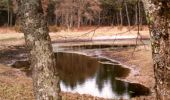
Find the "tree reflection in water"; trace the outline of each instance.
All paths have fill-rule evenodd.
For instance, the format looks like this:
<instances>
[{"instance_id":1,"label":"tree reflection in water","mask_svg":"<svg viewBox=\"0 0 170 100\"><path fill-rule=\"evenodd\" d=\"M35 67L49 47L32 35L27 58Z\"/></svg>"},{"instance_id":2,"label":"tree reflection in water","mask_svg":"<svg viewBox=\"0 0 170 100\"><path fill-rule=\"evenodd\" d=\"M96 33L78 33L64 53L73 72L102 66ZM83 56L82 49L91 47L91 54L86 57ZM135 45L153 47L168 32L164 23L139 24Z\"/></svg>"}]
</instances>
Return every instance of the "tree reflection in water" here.
<instances>
[{"instance_id":1,"label":"tree reflection in water","mask_svg":"<svg viewBox=\"0 0 170 100\"><path fill-rule=\"evenodd\" d=\"M122 81L116 79L116 77L121 78L127 77L130 72L129 68L125 68L117 63L104 58L100 59L74 53L69 53L59 52L55 54L56 56L57 66L61 80L61 89L63 89L63 91L74 92L79 92L92 95L105 97L108 98L128 98L143 95L147 95L150 93L149 89L139 84L134 83L130 83ZM112 93L106 93L110 91ZM108 85L109 86L111 87L109 89Z\"/></svg>"},{"instance_id":2,"label":"tree reflection in water","mask_svg":"<svg viewBox=\"0 0 170 100\"><path fill-rule=\"evenodd\" d=\"M126 82L116 79L119 78L123 78L127 77L130 72L130 70L129 69L124 67L117 62L104 58L96 57L96 58L84 55L74 53L70 53L58 52L59 53L55 53L56 59L56 68L58 69L60 78L61 80L60 84L61 88L62 91L71 92L77 92L83 94L89 94L95 96L107 98L112 98L119 99L121 98L128 99L132 97L144 95L148 95L150 94L150 90L144 86L143 86L139 84ZM30 75L30 73L31 75L29 65L31 64L27 61L16 61L12 66L16 68L20 68L22 66L29 66L23 69Z\"/></svg>"}]
</instances>

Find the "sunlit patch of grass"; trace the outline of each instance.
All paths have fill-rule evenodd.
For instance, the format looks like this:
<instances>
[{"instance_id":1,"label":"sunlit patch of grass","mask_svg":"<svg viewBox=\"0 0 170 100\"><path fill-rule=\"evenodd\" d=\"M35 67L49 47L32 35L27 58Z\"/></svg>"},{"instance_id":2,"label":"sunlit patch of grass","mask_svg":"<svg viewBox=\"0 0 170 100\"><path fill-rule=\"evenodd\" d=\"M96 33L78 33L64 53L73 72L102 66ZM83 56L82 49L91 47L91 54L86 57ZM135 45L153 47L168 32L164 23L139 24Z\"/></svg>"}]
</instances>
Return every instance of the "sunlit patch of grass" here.
<instances>
[{"instance_id":1,"label":"sunlit patch of grass","mask_svg":"<svg viewBox=\"0 0 170 100\"><path fill-rule=\"evenodd\" d=\"M23 38L16 38L12 37L10 38L0 39L0 41L11 41L23 39L25 38L21 37Z\"/></svg>"},{"instance_id":2,"label":"sunlit patch of grass","mask_svg":"<svg viewBox=\"0 0 170 100\"><path fill-rule=\"evenodd\" d=\"M24 35L20 33L12 34L14 33L10 33L8 34L0 34L0 41L4 41L17 40L25 38L24 37Z\"/></svg>"},{"instance_id":3,"label":"sunlit patch of grass","mask_svg":"<svg viewBox=\"0 0 170 100\"><path fill-rule=\"evenodd\" d=\"M0 86L0 96L2 100L33 100L33 95L32 91L29 90L32 90L28 87L24 85L18 84L17 83L17 82L11 85L6 83L2 83L1 81Z\"/></svg>"},{"instance_id":4,"label":"sunlit patch of grass","mask_svg":"<svg viewBox=\"0 0 170 100\"><path fill-rule=\"evenodd\" d=\"M55 25L51 26L49 26L49 31L52 32L58 32L62 30L64 28L60 27L59 27Z\"/></svg>"},{"instance_id":5,"label":"sunlit patch of grass","mask_svg":"<svg viewBox=\"0 0 170 100\"><path fill-rule=\"evenodd\" d=\"M10 68L9 66L5 66L0 64L0 100L31 100L35 99L33 97L33 91L32 82L30 78L28 78L21 73L16 69ZM9 74L11 75L8 75Z\"/></svg>"}]
</instances>

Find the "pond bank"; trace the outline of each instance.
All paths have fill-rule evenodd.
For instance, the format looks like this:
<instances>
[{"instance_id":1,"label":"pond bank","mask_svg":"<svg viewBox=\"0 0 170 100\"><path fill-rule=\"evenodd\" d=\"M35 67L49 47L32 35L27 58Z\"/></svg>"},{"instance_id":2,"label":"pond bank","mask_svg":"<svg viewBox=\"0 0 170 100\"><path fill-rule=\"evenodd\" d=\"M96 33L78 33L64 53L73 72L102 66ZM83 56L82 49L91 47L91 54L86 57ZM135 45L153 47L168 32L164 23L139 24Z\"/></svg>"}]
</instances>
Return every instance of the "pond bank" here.
<instances>
[{"instance_id":1,"label":"pond bank","mask_svg":"<svg viewBox=\"0 0 170 100\"><path fill-rule=\"evenodd\" d=\"M106 51L101 54L101 55L106 56L112 59L114 59L121 62L121 63L130 67L133 69L135 69L136 73L134 73L128 76L128 77L122 80L134 83L139 83L145 86L150 88L152 91L154 84L153 72L152 67L150 50L145 50L144 48L140 48L138 47L132 57L133 49L128 48L119 50L110 51ZM31 78L27 77L24 72L21 72L20 70L9 67L3 66L5 65L0 65L0 83L0 99L5 99L10 100L8 99L14 98L9 94L16 94L16 96L15 98L23 100L20 98L27 98L27 100L31 100L33 99L32 90L32 82ZM95 100L105 100L107 99L95 97L92 96L88 95L81 95L77 93L61 93L64 99L62 100L94 100L94 97L96 99ZM151 95L151 96L135 98L132 99L137 100L143 100L145 97L145 100L154 100L154 94ZM8 91L9 92L4 92L4 91ZM16 91L15 92L15 93L12 92ZM142 65L141 63L142 61Z\"/></svg>"}]
</instances>

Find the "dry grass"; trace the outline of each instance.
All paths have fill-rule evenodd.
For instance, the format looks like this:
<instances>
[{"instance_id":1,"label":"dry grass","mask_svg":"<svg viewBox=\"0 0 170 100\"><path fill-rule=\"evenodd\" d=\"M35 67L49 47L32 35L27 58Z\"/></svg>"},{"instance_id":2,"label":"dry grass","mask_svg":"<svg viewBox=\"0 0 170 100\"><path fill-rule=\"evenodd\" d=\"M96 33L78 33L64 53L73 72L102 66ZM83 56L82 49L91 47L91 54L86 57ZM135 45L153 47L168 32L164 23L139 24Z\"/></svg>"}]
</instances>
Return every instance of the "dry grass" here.
<instances>
[{"instance_id":1,"label":"dry grass","mask_svg":"<svg viewBox=\"0 0 170 100\"><path fill-rule=\"evenodd\" d=\"M0 27L0 34L11 33L16 33L15 28L16 27Z\"/></svg>"},{"instance_id":2,"label":"dry grass","mask_svg":"<svg viewBox=\"0 0 170 100\"><path fill-rule=\"evenodd\" d=\"M85 39L89 38L101 36L105 36L120 35L133 35L133 36L135 35L136 37L137 33L136 27L132 27L128 28L126 27L122 27L121 29L118 27L104 26L106 27L98 27L100 28L92 27L85 27L78 29L73 29L69 31L65 30L62 30L58 32L53 32L52 31L51 36L53 40L58 39L80 39L84 38L82 39L87 38ZM145 26L143 26L143 28L140 32L140 34L144 37L149 37L149 31L147 27ZM65 37L67 38L64 38Z\"/></svg>"},{"instance_id":3,"label":"dry grass","mask_svg":"<svg viewBox=\"0 0 170 100\"><path fill-rule=\"evenodd\" d=\"M64 28L55 26L49 26L49 29L53 32L50 32L50 37L51 35L52 40L61 39L65 39L64 37L68 37L66 39L89 38L93 37L102 36L111 36L116 34L121 35L137 35L137 31L136 27L132 27L128 28L126 27L122 27L121 29L118 27L105 26L97 28L95 27L82 27L78 29L77 28L69 30L69 31ZM13 38L19 39L24 37L23 34L21 34L15 31L15 27L9 28L3 27L1 28L0 29L0 40L11 39L15 39ZM149 37L149 31L147 27L146 26L142 26L142 30L140 32L143 37Z\"/></svg>"},{"instance_id":4,"label":"dry grass","mask_svg":"<svg viewBox=\"0 0 170 100\"><path fill-rule=\"evenodd\" d=\"M32 86L31 83L32 85L32 80L30 78L26 77L24 73L16 69L14 69L8 66L2 65L0 63L0 100L33 100Z\"/></svg>"},{"instance_id":5,"label":"dry grass","mask_svg":"<svg viewBox=\"0 0 170 100\"><path fill-rule=\"evenodd\" d=\"M27 77L24 73L17 69L11 68L11 67L0 64L0 100L34 100L33 91L32 82L31 78ZM103 100L105 99L95 97L88 95L81 95L77 93L78 94L68 93L63 93L62 91L61 96L62 94L62 100L95 100Z\"/></svg>"},{"instance_id":6,"label":"dry grass","mask_svg":"<svg viewBox=\"0 0 170 100\"><path fill-rule=\"evenodd\" d=\"M24 37L24 35L20 33L8 33L6 34L0 34L0 41L3 41L1 40L5 41L6 40L7 41L19 39L23 39Z\"/></svg>"}]
</instances>

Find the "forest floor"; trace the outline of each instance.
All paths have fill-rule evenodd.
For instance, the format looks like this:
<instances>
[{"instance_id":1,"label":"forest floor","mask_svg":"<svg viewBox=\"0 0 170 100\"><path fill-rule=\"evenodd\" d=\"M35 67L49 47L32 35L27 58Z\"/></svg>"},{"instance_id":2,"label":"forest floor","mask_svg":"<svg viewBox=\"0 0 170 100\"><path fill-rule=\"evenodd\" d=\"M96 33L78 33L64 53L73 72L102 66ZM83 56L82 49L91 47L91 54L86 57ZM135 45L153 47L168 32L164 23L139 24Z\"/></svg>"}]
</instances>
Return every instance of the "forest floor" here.
<instances>
[{"instance_id":1,"label":"forest floor","mask_svg":"<svg viewBox=\"0 0 170 100\"><path fill-rule=\"evenodd\" d=\"M134 53L134 49L123 49L118 51L110 52L109 51L102 54L116 60L120 61L121 63L130 67L138 71L137 72L137 73L130 74L126 79L123 80L131 82L139 83L149 88L153 92L154 82L154 77L153 72L151 55L151 51L148 46L147 50L143 47L138 47ZM8 65L0 64L0 100L33 100L32 81L32 79L25 74L25 73L18 69L12 68ZM6 29L5 31L3 30L0 31L0 53L2 53L8 51L12 54L12 49L18 50L14 47L20 45L24 45L24 43L23 34L15 32L16 31L10 31ZM132 31L127 33L124 31L128 31L128 29L123 27L122 30L118 29L119 28L106 27L102 27L95 30L95 34L97 34L92 37L103 36L109 36L113 35L117 33L121 33L125 32L124 36L125 35L132 35L132 36L136 35L137 31L135 30L130 30ZM54 41L60 39L64 38L58 37L58 33L59 34L65 37L73 37L79 36L78 34L82 35L82 34L90 32L90 30L94 30L94 26L93 28L87 28L79 30L69 31L63 31L55 33L50 33L53 42ZM61 94L63 98L63 100L105 100L104 98L92 97L94 96L87 95L83 95L76 93L64 93L62 92ZM152 93L150 96L138 97L132 99L136 100L154 100L154 93ZM144 38L145 37L149 38L148 29L145 29L141 31L140 32ZM2 60L3 56L0 55ZM111 30L109 33L109 29ZM91 37L90 35L89 38ZM132 55L133 52L133 57Z\"/></svg>"},{"instance_id":2,"label":"forest floor","mask_svg":"<svg viewBox=\"0 0 170 100\"><path fill-rule=\"evenodd\" d=\"M70 39L68 40L74 39L78 40L79 39L89 39L103 37L107 37L105 38L112 36L120 36L137 37L137 36L144 38L149 38L149 28L148 30L147 26L141 26L139 33L141 33L138 35L138 31L137 27L133 26L128 28L126 27L114 27L108 26L98 27L92 26L94 27L83 27L79 29L65 30L59 30L56 32L50 32L50 34L52 41L59 40L57 41L62 40ZM0 28L0 42L3 41L11 41L22 40L24 39L24 35L21 33L15 31L15 28Z\"/></svg>"}]
</instances>

